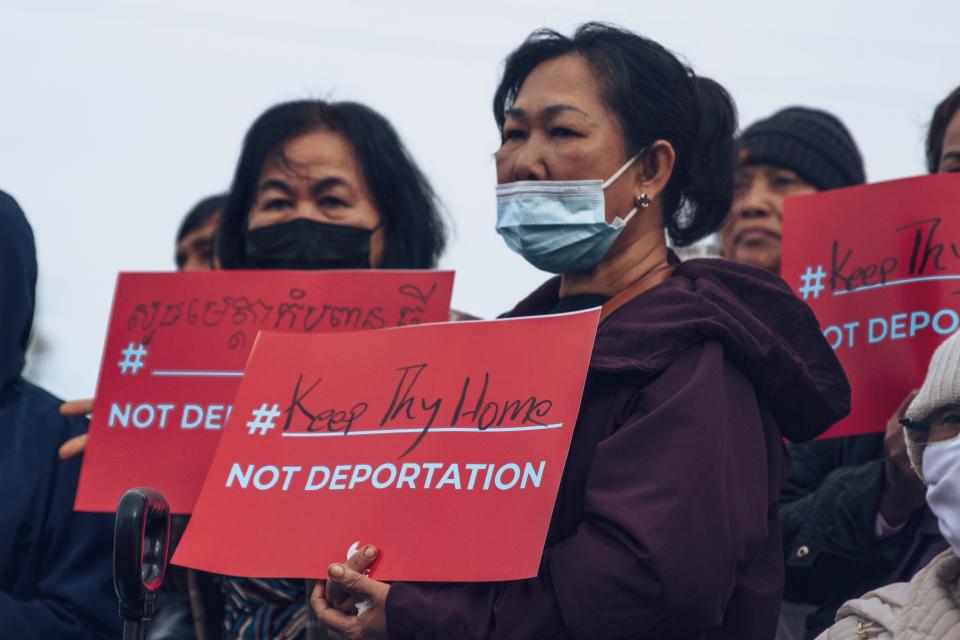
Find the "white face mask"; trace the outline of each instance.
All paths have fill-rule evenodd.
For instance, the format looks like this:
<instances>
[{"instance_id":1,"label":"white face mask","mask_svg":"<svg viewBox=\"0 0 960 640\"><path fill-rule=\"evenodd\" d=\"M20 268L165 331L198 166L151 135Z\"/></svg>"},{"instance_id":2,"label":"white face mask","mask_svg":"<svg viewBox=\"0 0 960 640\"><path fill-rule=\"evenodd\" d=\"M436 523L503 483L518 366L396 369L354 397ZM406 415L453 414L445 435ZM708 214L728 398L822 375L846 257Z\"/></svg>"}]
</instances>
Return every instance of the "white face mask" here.
<instances>
[{"instance_id":1,"label":"white face mask","mask_svg":"<svg viewBox=\"0 0 960 640\"><path fill-rule=\"evenodd\" d=\"M941 533L952 549L955 555L960 556L960 437L955 437L948 440L926 444L923 452L922 467L924 479L928 485L926 497L929 507L937 518Z\"/></svg>"}]
</instances>

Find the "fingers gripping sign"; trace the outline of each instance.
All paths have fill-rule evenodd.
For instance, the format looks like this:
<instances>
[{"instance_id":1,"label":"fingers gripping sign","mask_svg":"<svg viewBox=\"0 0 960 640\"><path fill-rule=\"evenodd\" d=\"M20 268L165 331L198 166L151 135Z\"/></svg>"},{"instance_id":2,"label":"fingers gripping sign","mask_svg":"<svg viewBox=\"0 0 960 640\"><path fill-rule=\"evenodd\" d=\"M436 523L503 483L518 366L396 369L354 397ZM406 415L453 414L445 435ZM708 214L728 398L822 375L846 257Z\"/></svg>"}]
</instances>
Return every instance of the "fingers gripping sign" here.
<instances>
[{"instance_id":1,"label":"fingers gripping sign","mask_svg":"<svg viewBox=\"0 0 960 640\"><path fill-rule=\"evenodd\" d=\"M342 589L338 583L332 582L327 584L325 596L327 604L345 614L355 614L362 613L361 609L368 605L363 596L358 596ZM358 549L359 544L355 544L348 553L346 567L355 572L366 575L377 559L377 549L372 545L366 545Z\"/></svg>"},{"instance_id":2,"label":"fingers gripping sign","mask_svg":"<svg viewBox=\"0 0 960 640\"><path fill-rule=\"evenodd\" d=\"M82 434L69 439L63 443L58 451L59 458L65 460L80 454L85 450L88 438L88 434ZM78 400L65 402L60 406L60 413L65 416L88 416L92 412L93 404L93 399Z\"/></svg>"},{"instance_id":3,"label":"fingers gripping sign","mask_svg":"<svg viewBox=\"0 0 960 640\"><path fill-rule=\"evenodd\" d=\"M71 438L63 443L58 450L58 455L61 460L66 460L74 457L80 454L85 450L88 438L88 434L82 434Z\"/></svg>"},{"instance_id":4,"label":"fingers gripping sign","mask_svg":"<svg viewBox=\"0 0 960 640\"><path fill-rule=\"evenodd\" d=\"M67 416L88 416L92 413L94 401L91 397L90 399L85 399L69 401L64 402L60 407L60 414Z\"/></svg>"},{"instance_id":5,"label":"fingers gripping sign","mask_svg":"<svg viewBox=\"0 0 960 640\"><path fill-rule=\"evenodd\" d=\"M337 633L350 640L387 640L385 605L390 586L385 583L374 580L342 564L331 564L328 570L328 578L318 582L311 597L311 605L317 617L326 628ZM331 606L327 601L327 589L333 587L360 599L369 600L369 604L360 615L348 615Z\"/></svg>"}]
</instances>

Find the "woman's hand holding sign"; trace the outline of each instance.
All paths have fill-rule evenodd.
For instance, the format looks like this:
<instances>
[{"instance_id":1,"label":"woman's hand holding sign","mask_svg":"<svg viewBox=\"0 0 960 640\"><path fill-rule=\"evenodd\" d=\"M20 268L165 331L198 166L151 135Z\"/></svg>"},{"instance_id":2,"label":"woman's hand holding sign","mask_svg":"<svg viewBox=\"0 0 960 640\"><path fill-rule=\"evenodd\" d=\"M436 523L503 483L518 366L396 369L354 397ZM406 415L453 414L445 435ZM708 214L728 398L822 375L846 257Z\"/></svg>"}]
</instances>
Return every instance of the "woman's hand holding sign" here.
<instances>
[{"instance_id":1,"label":"woman's hand holding sign","mask_svg":"<svg viewBox=\"0 0 960 640\"><path fill-rule=\"evenodd\" d=\"M892 526L899 526L906 522L914 512L923 507L925 503L926 487L911 467L907 453L903 430L900 420L919 391L915 390L908 394L886 425L884 466L885 470L885 484L879 504L879 511L886 522Z\"/></svg>"},{"instance_id":2,"label":"woman's hand holding sign","mask_svg":"<svg viewBox=\"0 0 960 640\"><path fill-rule=\"evenodd\" d=\"M363 595L358 596L344 589L337 582L331 582L326 585L325 592L325 600L332 607L345 614L357 614L356 604L364 599ZM355 572L367 575L377 558L377 549L372 545L367 545L349 556L346 567Z\"/></svg>"},{"instance_id":3,"label":"woman's hand holding sign","mask_svg":"<svg viewBox=\"0 0 960 640\"><path fill-rule=\"evenodd\" d=\"M313 610L322 624L338 636L354 640L374 640L387 638L385 606L390 586L363 575L376 560L376 549L368 544L359 552L352 555L346 564L332 564L328 569L328 579L318 581L311 598Z\"/></svg>"}]
</instances>

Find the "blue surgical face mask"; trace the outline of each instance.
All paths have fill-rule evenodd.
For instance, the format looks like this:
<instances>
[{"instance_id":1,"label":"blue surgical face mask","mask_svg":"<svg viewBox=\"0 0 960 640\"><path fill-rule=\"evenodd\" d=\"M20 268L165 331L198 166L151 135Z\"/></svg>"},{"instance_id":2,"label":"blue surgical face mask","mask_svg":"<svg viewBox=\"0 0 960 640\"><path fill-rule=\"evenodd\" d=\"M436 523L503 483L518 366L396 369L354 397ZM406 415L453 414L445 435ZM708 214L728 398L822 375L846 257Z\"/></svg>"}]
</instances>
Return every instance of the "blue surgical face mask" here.
<instances>
[{"instance_id":1,"label":"blue surgical face mask","mask_svg":"<svg viewBox=\"0 0 960 640\"><path fill-rule=\"evenodd\" d=\"M537 268L552 273L567 273L590 269L598 263L637 211L636 206L622 218L618 217L608 224L605 219L604 190L626 172L644 151L640 151L607 180L555 181L518 181L497 186L497 231L504 239L509 248L520 255Z\"/></svg>"}]
</instances>

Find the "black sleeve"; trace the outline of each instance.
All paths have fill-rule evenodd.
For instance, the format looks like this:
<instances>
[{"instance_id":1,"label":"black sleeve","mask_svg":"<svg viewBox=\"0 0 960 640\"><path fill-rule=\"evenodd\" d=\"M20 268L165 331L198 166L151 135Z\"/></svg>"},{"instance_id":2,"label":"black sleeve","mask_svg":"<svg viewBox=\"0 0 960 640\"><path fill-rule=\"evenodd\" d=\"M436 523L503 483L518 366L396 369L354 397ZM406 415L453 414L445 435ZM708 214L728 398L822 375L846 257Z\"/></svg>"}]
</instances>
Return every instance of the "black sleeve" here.
<instances>
[{"instance_id":1,"label":"black sleeve","mask_svg":"<svg viewBox=\"0 0 960 640\"><path fill-rule=\"evenodd\" d=\"M870 434L865 436L824 440L803 444L788 444L791 461L790 472L781 494L780 516L783 533L786 577L785 598L792 601L820 604L836 595L845 595L870 576L889 571L895 558L909 545L915 528L912 523L895 536L880 542L875 535L876 514L884 485L883 434Z\"/></svg>"},{"instance_id":2,"label":"black sleeve","mask_svg":"<svg viewBox=\"0 0 960 640\"><path fill-rule=\"evenodd\" d=\"M44 525L35 543L44 546L33 598L20 599L8 593L0 592L0 627L3 637L26 639L101 640L118 637L121 630L116 596L112 592L112 558L113 514L77 513L72 510L80 459L63 462L56 474Z\"/></svg>"}]
</instances>

